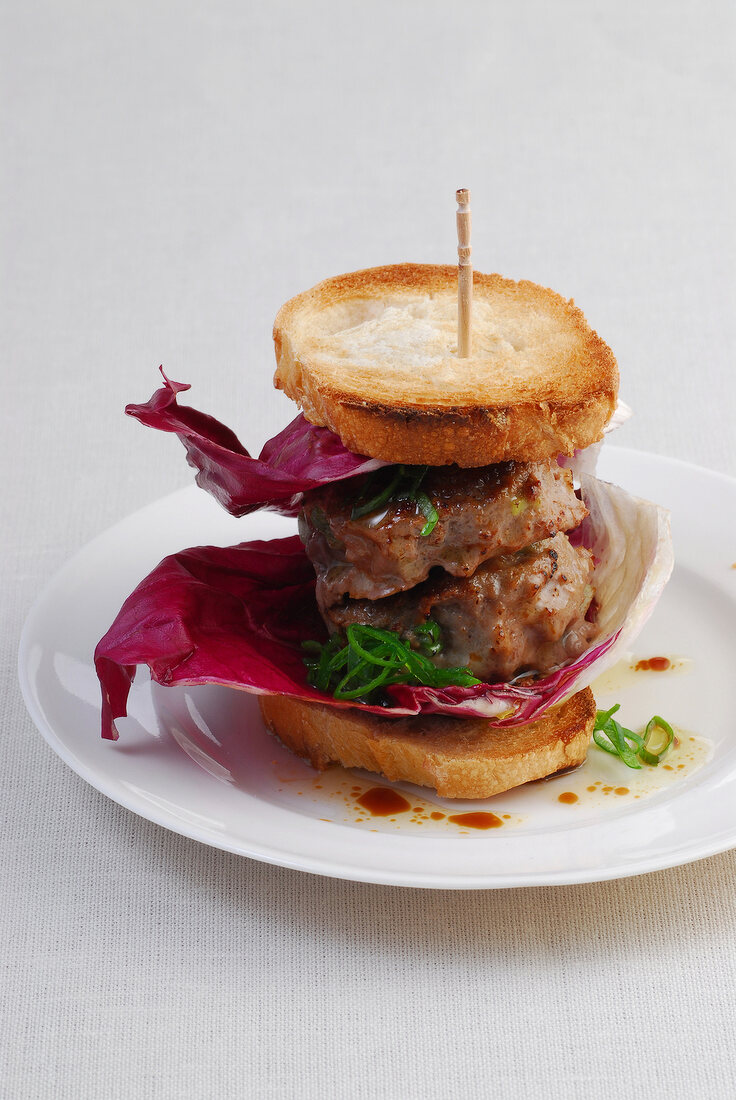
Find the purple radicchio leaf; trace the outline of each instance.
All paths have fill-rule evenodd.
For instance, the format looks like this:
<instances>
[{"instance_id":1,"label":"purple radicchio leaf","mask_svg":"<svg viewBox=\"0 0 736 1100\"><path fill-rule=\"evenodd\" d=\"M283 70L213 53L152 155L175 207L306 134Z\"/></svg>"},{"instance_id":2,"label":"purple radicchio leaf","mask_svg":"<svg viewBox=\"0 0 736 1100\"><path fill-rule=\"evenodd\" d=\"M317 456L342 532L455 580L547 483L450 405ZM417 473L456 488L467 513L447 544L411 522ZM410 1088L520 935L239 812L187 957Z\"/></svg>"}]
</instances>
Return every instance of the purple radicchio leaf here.
<instances>
[{"instance_id":1,"label":"purple radicchio leaf","mask_svg":"<svg viewBox=\"0 0 736 1100\"><path fill-rule=\"evenodd\" d=\"M190 389L189 385L168 380L161 367L164 383L144 404L128 404L126 413L151 427L176 434L185 447L189 464L197 471L196 482L233 515L241 516L259 509L269 509L292 517L298 513L302 494L310 489L369 472L384 465L380 460L354 454L345 448L339 437L328 429L311 424L300 414L284 429L264 445L258 458L253 458L231 430L214 418L191 407L178 405L177 394Z\"/></svg>"},{"instance_id":2,"label":"purple radicchio leaf","mask_svg":"<svg viewBox=\"0 0 736 1100\"><path fill-rule=\"evenodd\" d=\"M393 705L387 707L341 702L307 684L301 641L327 638L315 601L315 574L297 535L282 539L246 543L226 548L208 546L188 549L163 559L126 600L112 626L95 649L95 664L102 691L102 737L117 740L116 719L126 714L128 696L138 665L148 665L153 679L164 686L216 683L260 694L281 694L336 706L355 706L374 713L397 716L436 713L497 718L499 726L527 723L565 695L572 681L614 641L613 637L568 666L527 687L501 684L442 688L396 685L389 689Z\"/></svg>"}]
</instances>

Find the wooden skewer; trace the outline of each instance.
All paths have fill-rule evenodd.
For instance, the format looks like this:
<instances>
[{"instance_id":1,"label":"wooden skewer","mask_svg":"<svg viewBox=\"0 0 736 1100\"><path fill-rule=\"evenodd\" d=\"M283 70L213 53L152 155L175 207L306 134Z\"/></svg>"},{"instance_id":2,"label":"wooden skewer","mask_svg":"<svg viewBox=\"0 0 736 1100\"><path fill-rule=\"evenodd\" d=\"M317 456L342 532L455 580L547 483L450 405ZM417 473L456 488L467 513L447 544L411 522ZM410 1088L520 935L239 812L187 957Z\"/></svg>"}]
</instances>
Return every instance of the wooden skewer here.
<instances>
[{"instance_id":1,"label":"wooden skewer","mask_svg":"<svg viewBox=\"0 0 736 1100\"><path fill-rule=\"evenodd\" d=\"M471 334L472 316L473 271L471 259L471 224L470 193L469 189L458 189L456 193L458 208L456 215L458 246L458 357L470 357L472 350L472 338Z\"/></svg>"}]
</instances>

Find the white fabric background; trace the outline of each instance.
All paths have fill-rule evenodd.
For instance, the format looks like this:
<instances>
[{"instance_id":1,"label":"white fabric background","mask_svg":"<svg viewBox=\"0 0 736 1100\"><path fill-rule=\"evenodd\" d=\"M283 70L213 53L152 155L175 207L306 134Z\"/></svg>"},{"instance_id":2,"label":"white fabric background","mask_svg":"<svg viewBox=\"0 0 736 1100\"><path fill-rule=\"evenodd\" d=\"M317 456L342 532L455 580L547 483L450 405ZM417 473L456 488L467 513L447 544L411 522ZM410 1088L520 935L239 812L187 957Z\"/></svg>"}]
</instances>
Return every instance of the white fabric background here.
<instances>
[{"instance_id":1,"label":"white fabric background","mask_svg":"<svg viewBox=\"0 0 736 1100\"><path fill-rule=\"evenodd\" d=\"M2 101L2 564L2 774L0 1091L8 1098L439 1097L720 1097L734 1094L734 856L730 854L639 879L579 887L459 894L374 887L310 877L209 850L138 819L86 786L47 749L19 701L14 666L21 621L41 585L69 555L111 522L190 479L178 444L123 418L122 406L153 392L158 362L193 386L192 401L229 422L255 448L294 412L271 388L270 324L281 301L331 273L406 259L453 262L455 187L473 188L475 265L548 284L575 298L620 358L623 394L637 414L616 441L736 473L734 382L734 6L726 0L619 2L330 2L4 0L0 26Z\"/></svg>"}]
</instances>

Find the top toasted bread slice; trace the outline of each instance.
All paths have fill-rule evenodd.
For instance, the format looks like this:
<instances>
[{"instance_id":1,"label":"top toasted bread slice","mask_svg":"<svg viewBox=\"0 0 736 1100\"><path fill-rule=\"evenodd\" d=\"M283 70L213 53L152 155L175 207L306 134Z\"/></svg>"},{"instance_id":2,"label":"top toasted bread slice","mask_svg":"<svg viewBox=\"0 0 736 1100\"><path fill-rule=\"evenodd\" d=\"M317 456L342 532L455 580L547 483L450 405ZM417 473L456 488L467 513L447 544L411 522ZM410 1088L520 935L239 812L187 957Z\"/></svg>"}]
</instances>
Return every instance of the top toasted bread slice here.
<instances>
[{"instance_id":1,"label":"top toasted bread slice","mask_svg":"<svg viewBox=\"0 0 736 1100\"><path fill-rule=\"evenodd\" d=\"M474 272L472 354L466 359L457 356L457 268L448 266L404 264L363 270L329 279L285 303L273 324L277 366L275 385L297 402L310 422L331 428L350 450L386 461L415 464L477 466L508 460L540 461L581 449L600 439L617 402L618 372L615 358L572 301L533 283Z\"/></svg>"}]
</instances>

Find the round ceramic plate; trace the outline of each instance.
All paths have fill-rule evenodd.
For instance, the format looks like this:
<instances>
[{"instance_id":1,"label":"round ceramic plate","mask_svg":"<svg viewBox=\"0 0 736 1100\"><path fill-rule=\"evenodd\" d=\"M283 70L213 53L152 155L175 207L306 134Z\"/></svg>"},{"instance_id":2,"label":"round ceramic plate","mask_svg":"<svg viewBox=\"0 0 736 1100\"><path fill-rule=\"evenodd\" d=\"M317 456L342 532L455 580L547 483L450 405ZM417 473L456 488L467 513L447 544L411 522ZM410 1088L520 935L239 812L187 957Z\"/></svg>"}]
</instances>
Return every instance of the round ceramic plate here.
<instances>
[{"instance_id":1,"label":"round ceramic plate","mask_svg":"<svg viewBox=\"0 0 736 1100\"><path fill-rule=\"evenodd\" d=\"M90 784L129 809L176 832L232 852L310 872L378 883L461 889L588 882L641 873L685 863L736 846L736 727L732 689L736 648L736 481L686 464L608 446L598 474L671 509L677 568L630 658L605 675L594 689L601 708L620 701L623 724L639 729L653 713L665 716L677 729L677 745L663 765L635 772L594 746L578 772L531 784L482 803L450 802L424 790L333 767L321 775L290 754L263 728L255 698L220 686L163 689L139 672L118 743L100 740L99 692L92 662L93 648L136 583L166 554L190 545L231 543L292 533L294 522L266 513L235 521L194 486L136 512L85 547L53 579L28 615L18 660L23 693L34 722L55 752ZM372 788L380 786L399 793L385 804L379 817ZM665 672L635 666L651 657L668 658Z\"/></svg>"}]
</instances>

